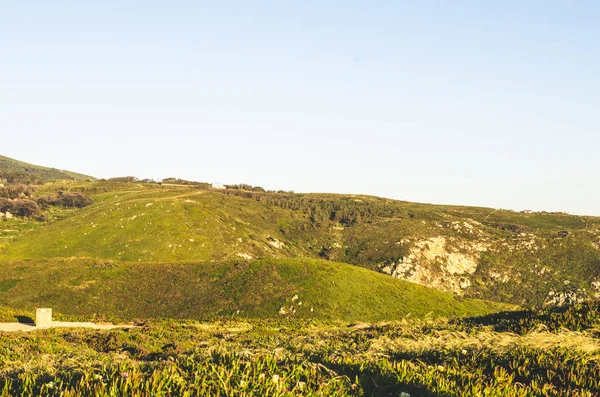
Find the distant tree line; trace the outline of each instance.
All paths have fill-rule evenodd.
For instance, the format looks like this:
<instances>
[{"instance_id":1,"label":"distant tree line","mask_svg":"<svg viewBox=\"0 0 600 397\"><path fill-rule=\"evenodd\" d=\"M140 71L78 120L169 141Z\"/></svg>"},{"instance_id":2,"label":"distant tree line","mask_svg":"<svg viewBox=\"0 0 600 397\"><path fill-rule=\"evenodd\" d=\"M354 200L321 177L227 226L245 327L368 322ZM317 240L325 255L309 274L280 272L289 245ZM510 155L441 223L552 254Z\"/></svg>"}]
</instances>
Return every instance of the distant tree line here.
<instances>
[{"instance_id":1,"label":"distant tree line","mask_svg":"<svg viewBox=\"0 0 600 397\"><path fill-rule=\"evenodd\" d=\"M116 183L127 183L140 182L140 181L137 177L131 176L125 176L121 177L116 177L105 179L101 179L101 181L104 181Z\"/></svg>"},{"instance_id":2,"label":"distant tree line","mask_svg":"<svg viewBox=\"0 0 600 397\"><path fill-rule=\"evenodd\" d=\"M265 192L267 191L263 188L259 186L253 186L248 184L244 184L243 183L239 184L225 185L226 188L232 190L240 190L258 192Z\"/></svg>"},{"instance_id":3,"label":"distant tree line","mask_svg":"<svg viewBox=\"0 0 600 397\"><path fill-rule=\"evenodd\" d=\"M244 190L228 189L222 191L223 194L232 195L254 200L287 209L304 212L312 223L319 226L329 222L337 222L344 225L362 224L371 221L376 218L386 218L408 216L406 212L397 206L380 201L373 201L365 202L347 197L324 198L320 197L312 197L299 194L266 192L266 193Z\"/></svg>"},{"instance_id":4,"label":"distant tree line","mask_svg":"<svg viewBox=\"0 0 600 397\"><path fill-rule=\"evenodd\" d=\"M169 178L165 178L159 183L164 184L168 184L181 185L192 186L203 190L207 190L211 188L211 184L204 182L191 181L178 178L170 177Z\"/></svg>"}]
</instances>

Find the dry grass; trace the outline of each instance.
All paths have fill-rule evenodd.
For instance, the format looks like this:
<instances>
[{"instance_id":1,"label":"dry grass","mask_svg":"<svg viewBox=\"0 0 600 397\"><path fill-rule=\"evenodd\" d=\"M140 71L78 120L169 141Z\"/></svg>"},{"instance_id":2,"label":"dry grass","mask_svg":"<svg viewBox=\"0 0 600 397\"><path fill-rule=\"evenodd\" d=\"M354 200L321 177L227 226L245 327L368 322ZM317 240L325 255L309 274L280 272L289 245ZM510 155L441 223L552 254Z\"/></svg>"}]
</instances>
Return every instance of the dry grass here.
<instances>
[{"instance_id":1,"label":"dry grass","mask_svg":"<svg viewBox=\"0 0 600 397\"><path fill-rule=\"evenodd\" d=\"M562 329L556 333L540 330L523 335L507 332L496 332L489 330L484 330L476 333L450 330L435 330L426 335L419 333L415 331L414 335L407 337L391 338L384 336L373 341L369 354L381 355L393 351L401 351L418 353L435 350L462 350L484 349L496 352L504 352L519 347L527 347L538 349L564 348L596 355L600 358L600 340L593 336L599 332L600 328L595 328L581 332L577 332L566 329Z\"/></svg>"}]
</instances>

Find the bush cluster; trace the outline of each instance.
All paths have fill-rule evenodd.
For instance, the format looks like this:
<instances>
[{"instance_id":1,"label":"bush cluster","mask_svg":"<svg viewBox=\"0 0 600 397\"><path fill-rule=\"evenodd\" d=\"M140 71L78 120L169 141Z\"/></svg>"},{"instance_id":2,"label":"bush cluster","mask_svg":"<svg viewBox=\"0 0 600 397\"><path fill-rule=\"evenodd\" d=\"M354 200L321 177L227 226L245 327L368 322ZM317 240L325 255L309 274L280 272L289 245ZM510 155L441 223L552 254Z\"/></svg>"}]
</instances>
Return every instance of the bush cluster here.
<instances>
[{"instance_id":1,"label":"bush cluster","mask_svg":"<svg viewBox=\"0 0 600 397\"><path fill-rule=\"evenodd\" d=\"M60 191L56 195L41 197L37 199L37 203L44 208L46 208L51 205L54 206L59 206L65 208L82 208L91 205L93 202L93 200L87 196L79 192L73 192L75 193Z\"/></svg>"},{"instance_id":2,"label":"bush cluster","mask_svg":"<svg viewBox=\"0 0 600 397\"><path fill-rule=\"evenodd\" d=\"M0 198L14 199L27 197L31 197L35 191L35 187L30 185L20 184L11 185L5 186L0 187Z\"/></svg>"},{"instance_id":3,"label":"bush cluster","mask_svg":"<svg viewBox=\"0 0 600 397\"><path fill-rule=\"evenodd\" d=\"M14 215L22 217L27 217L40 216L41 212L39 206L35 201L27 199L0 199L0 212L4 213L9 212Z\"/></svg>"},{"instance_id":4,"label":"bush cluster","mask_svg":"<svg viewBox=\"0 0 600 397\"><path fill-rule=\"evenodd\" d=\"M377 218L400 217L408 216L404 210L396 206L388 205L384 202L365 202L347 197L326 198L314 197L309 197L299 194L265 192L256 187L244 188L226 185L227 189L222 193L250 199L287 209L303 211L312 223L318 226L332 221L347 225L364 223ZM250 185L234 185L247 187Z\"/></svg>"},{"instance_id":5,"label":"bush cluster","mask_svg":"<svg viewBox=\"0 0 600 397\"><path fill-rule=\"evenodd\" d=\"M164 184L168 184L183 185L196 187L200 189L208 190L211 186L209 183L192 181L177 178L169 177L170 178L165 178L159 183Z\"/></svg>"},{"instance_id":6,"label":"bush cluster","mask_svg":"<svg viewBox=\"0 0 600 397\"><path fill-rule=\"evenodd\" d=\"M227 189L236 190L250 191L259 192L264 192L267 191L263 188L259 186L254 186L247 184L242 184L244 183L240 184L226 185L225 186Z\"/></svg>"}]
</instances>

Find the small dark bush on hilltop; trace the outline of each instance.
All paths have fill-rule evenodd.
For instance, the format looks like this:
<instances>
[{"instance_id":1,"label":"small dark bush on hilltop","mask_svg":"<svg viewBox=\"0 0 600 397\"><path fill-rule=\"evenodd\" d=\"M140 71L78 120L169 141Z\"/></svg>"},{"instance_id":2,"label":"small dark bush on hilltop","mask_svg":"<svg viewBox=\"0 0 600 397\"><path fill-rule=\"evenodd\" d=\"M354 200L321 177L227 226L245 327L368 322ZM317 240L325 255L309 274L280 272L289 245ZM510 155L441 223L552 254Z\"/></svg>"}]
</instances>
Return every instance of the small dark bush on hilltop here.
<instances>
[{"instance_id":1,"label":"small dark bush on hilltop","mask_svg":"<svg viewBox=\"0 0 600 397\"><path fill-rule=\"evenodd\" d=\"M133 176L124 176L122 177L116 177L105 179L100 179L101 182L122 183L148 183L155 184L159 183L156 180L148 178L144 179L138 179L137 177Z\"/></svg>"},{"instance_id":2,"label":"small dark bush on hilltop","mask_svg":"<svg viewBox=\"0 0 600 397\"><path fill-rule=\"evenodd\" d=\"M25 199L0 199L0 212L4 213L9 212L14 215L24 217L40 216L41 212L39 207L36 202L31 200Z\"/></svg>"},{"instance_id":3,"label":"small dark bush on hilltop","mask_svg":"<svg viewBox=\"0 0 600 397\"><path fill-rule=\"evenodd\" d=\"M115 177L107 179L106 181L111 182L123 183L127 183L138 182L139 181L137 177L131 176L124 176L122 177Z\"/></svg>"},{"instance_id":4,"label":"small dark bush on hilltop","mask_svg":"<svg viewBox=\"0 0 600 397\"><path fill-rule=\"evenodd\" d=\"M93 202L93 200L87 196L81 193L77 192L74 193L59 191L56 195L52 196L41 197L37 199L37 203L44 208L46 208L51 205L54 206L59 206L65 208L82 208L91 205Z\"/></svg>"},{"instance_id":5,"label":"small dark bush on hilltop","mask_svg":"<svg viewBox=\"0 0 600 397\"><path fill-rule=\"evenodd\" d=\"M170 178L166 178L162 179L161 184L167 184L192 186L196 187L200 189L204 189L208 190L211 186L209 183L193 181L186 180L178 178L168 177Z\"/></svg>"},{"instance_id":6,"label":"small dark bush on hilltop","mask_svg":"<svg viewBox=\"0 0 600 397\"><path fill-rule=\"evenodd\" d=\"M526 226L517 224L503 223L499 223L494 225L497 229L504 231L507 231L515 233L527 233L531 232L531 229Z\"/></svg>"},{"instance_id":7,"label":"small dark bush on hilltop","mask_svg":"<svg viewBox=\"0 0 600 397\"><path fill-rule=\"evenodd\" d=\"M243 184L226 185L224 186L228 189L237 190L241 190L259 192L265 192L265 189L259 186L254 186L247 184L245 184L241 183Z\"/></svg>"}]
</instances>

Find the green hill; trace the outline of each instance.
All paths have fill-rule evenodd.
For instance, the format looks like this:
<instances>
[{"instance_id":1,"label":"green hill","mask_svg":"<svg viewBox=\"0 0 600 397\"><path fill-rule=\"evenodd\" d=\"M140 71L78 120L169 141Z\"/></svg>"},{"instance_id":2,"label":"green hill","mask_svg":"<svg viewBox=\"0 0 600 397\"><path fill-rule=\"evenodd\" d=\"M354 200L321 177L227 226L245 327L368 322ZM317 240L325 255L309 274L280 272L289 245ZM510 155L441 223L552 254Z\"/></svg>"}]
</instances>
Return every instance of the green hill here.
<instances>
[{"instance_id":1,"label":"green hill","mask_svg":"<svg viewBox=\"0 0 600 397\"><path fill-rule=\"evenodd\" d=\"M370 321L400 319L407 315L422 317L430 313L437 316L459 316L488 313L509 308L505 305L455 297L451 294L434 290L351 265L327 261L298 259L247 261L220 263L183 263L179 264L129 263L78 259L63 260L11 261L0 266L0 300L3 305L17 309L48 306L60 313L70 315L134 318L185 318L206 319L218 316L236 316L244 318L294 317L301 318L356 320Z\"/></svg>"},{"instance_id":2,"label":"green hill","mask_svg":"<svg viewBox=\"0 0 600 397\"><path fill-rule=\"evenodd\" d=\"M89 257L129 261L220 261L238 258L275 257L293 257L306 255L305 250L294 244L280 245L276 242L284 239L281 229L284 223L298 222L308 224L300 213L217 193L186 188L142 187L124 185L130 190L111 191L94 196L95 204L71 215L68 219L53 223L22 236L10 246L9 253L13 258L78 257Z\"/></svg>"},{"instance_id":3,"label":"green hill","mask_svg":"<svg viewBox=\"0 0 600 397\"><path fill-rule=\"evenodd\" d=\"M34 165L9 158L4 156L0 156L0 180L5 180L9 183L39 184L51 181L66 180L74 180L88 181L96 180L93 177L68 171Z\"/></svg>"},{"instance_id":4,"label":"green hill","mask_svg":"<svg viewBox=\"0 0 600 397\"><path fill-rule=\"evenodd\" d=\"M526 213L486 208L420 204L362 195L296 194L289 192L267 192L261 188L243 184L215 190L208 184L171 178L164 185L129 177L90 182L86 176L30 165L0 156L0 171L22 176L21 182L60 179L25 191L26 195L13 194L3 201L3 208L10 208L11 214L0 214L0 261L76 258L147 264L222 263L268 259L321 259L354 265L459 296L524 305L574 303L600 294L600 218L553 213ZM76 199L88 207L79 209L66 205ZM19 217L15 209L21 209L31 217Z\"/></svg>"},{"instance_id":5,"label":"green hill","mask_svg":"<svg viewBox=\"0 0 600 397\"><path fill-rule=\"evenodd\" d=\"M160 185L155 183L73 182L46 185L35 192L41 197L63 189L89 195L95 204L80 210L51 208L46 213L47 222L19 219L0 223L0 257L6 260L26 258L93 258L130 262L211 262L272 258L314 258L349 263L423 285L465 296L525 305L542 303L548 300L579 300L600 292L600 218L543 213L527 214L476 207L441 206L404 202L368 196L261 192L242 189L212 190L206 186Z\"/></svg>"}]
</instances>

